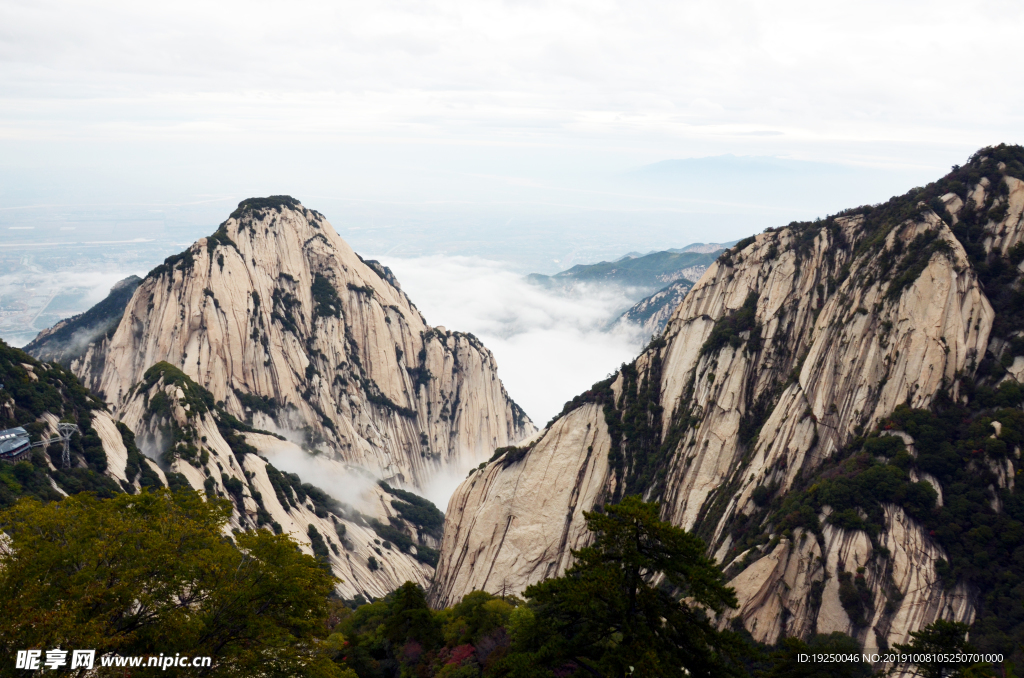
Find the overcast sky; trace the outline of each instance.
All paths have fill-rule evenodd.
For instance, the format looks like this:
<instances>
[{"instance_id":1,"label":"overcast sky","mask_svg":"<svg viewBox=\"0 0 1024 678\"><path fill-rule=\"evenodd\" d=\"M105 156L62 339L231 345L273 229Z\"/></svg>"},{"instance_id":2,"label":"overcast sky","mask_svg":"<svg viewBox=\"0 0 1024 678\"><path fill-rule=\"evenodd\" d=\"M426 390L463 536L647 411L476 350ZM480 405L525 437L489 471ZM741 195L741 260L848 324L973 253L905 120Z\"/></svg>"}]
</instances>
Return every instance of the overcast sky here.
<instances>
[{"instance_id":1,"label":"overcast sky","mask_svg":"<svg viewBox=\"0 0 1024 678\"><path fill-rule=\"evenodd\" d=\"M0 138L9 151L6 163L28 162L51 142L75 144L85 156L98 147L81 146L87 141L111 144L117 154L134 144L350 144L389 149L395 158L415 163L450 154L453 147L496 149L509 169L542 173L533 163L567 153L573 162L604 167L725 153L780 156L827 161L941 167L982 145L1020 139L1024 74L1016 60L1024 2L829 2L811 1L617 2L605 0L506 2L190 1L168 3L2 0L0 10Z\"/></svg>"}]
</instances>

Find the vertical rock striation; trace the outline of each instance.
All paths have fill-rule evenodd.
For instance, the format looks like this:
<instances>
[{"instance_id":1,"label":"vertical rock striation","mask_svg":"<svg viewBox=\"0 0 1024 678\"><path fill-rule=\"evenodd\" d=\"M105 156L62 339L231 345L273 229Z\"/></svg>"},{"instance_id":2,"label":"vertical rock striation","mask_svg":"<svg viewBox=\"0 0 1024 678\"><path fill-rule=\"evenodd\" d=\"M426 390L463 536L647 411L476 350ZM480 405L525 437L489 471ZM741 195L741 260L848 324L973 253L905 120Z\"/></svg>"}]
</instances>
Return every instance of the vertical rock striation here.
<instances>
[{"instance_id":1,"label":"vertical rock striation","mask_svg":"<svg viewBox=\"0 0 1024 678\"><path fill-rule=\"evenodd\" d=\"M386 266L359 258L321 215L286 196L244 201L218 231L151 271L133 295L115 332L101 345L94 345L71 366L89 387L104 396L117 414L121 412L132 388L152 365L166 360L208 390L234 416L262 428L293 432L306 448L322 450L343 461L364 467L387 479L420 487L435 473L446 466L466 467L495 448L513 443L536 430L523 411L509 398L497 376L493 355L472 335L428 326Z\"/></svg>"},{"instance_id":2,"label":"vertical rock striation","mask_svg":"<svg viewBox=\"0 0 1024 678\"><path fill-rule=\"evenodd\" d=\"M842 631L856 636L869 648L888 647L939 617L972 622L977 597L967 584L942 582L935 567L947 557L933 537L899 506L887 505L877 535L855 528L864 516L830 520L829 507L812 520L820 529L790 528L777 507L806 488L832 460L847 458L897 407L928 408L937 402L966 403L993 346L1013 345L1024 331L995 312L989 294L999 294L999 308L1013 308L1002 291L1020 289L1020 275L1011 271L993 279L993 268L1020 261L1024 196L1020 161L1009 170L980 152L960 174L882 205L848 211L825 220L773 229L743 241L718 259L677 307L667 325L634 362L565 405L562 415L528 447L505 451L465 481L451 498L439 565L431 592L432 605L448 606L473 589L517 591L565 570L573 549L587 542L582 512L634 493L662 503L663 518L699 534L725 569L740 600L736 614L757 640L772 643L782 636ZM959 223L966 219L987 235L984 252ZM982 284L975 266L987 256L996 263L986 267L987 284ZM930 475L920 481L936 488L940 506L944 490ZM1014 457L1000 474L1011 479L1019 462ZM1003 351L1008 380L1016 362ZM938 194L945 184L961 192ZM857 598L872 602L856 612Z\"/></svg>"},{"instance_id":3,"label":"vertical rock striation","mask_svg":"<svg viewBox=\"0 0 1024 678\"><path fill-rule=\"evenodd\" d=\"M291 536L307 554L316 556L340 579L335 590L345 599L382 597L408 580L427 586L433 571L431 558L426 557L432 539L418 533L416 526L402 519L391 503L395 498L370 478L358 483L353 471L351 486L336 498L300 477L277 470L267 458L275 448L291 446L293 454L305 454L293 444L251 429L215 404L212 394L169 363L157 363L126 396L120 413L123 430L114 455L108 450L109 470L129 491L141 489L145 481L141 468L131 468L130 455L134 452L138 464L152 465L149 459L139 454L139 448L159 453L159 484L189 489L231 501L233 508L228 530L268 529ZM403 550L381 538L374 526L374 520L406 535L414 546ZM99 419L101 432L109 428L108 420Z\"/></svg>"}]
</instances>

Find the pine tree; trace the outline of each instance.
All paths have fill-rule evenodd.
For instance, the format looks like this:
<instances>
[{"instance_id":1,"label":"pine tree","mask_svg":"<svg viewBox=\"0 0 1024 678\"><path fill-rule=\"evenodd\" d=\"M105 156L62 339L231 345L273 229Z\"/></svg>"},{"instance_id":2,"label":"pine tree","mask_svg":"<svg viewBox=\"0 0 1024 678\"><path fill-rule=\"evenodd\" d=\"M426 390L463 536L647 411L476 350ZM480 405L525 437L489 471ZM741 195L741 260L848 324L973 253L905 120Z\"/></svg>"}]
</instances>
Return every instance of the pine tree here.
<instances>
[{"instance_id":1,"label":"pine tree","mask_svg":"<svg viewBox=\"0 0 1024 678\"><path fill-rule=\"evenodd\" d=\"M582 675L615 677L636 676L654 677L687 675L701 677L740 675L744 670L735 662L743 647L736 633L718 630L708 613L721 613L736 606L736 599L716 564L706 556L704 544L698 537L659 518L659 505L628 496L619 504L606 506L603 511L585 512L587 526L594 534L593 545L573 551L574 564L563 576L529 587L524 593L536 611L536 629L540 632L527 662L521 654L508 659L509 676L543 667L561 673L574 670Z\"/></svg>"}]
</instances>

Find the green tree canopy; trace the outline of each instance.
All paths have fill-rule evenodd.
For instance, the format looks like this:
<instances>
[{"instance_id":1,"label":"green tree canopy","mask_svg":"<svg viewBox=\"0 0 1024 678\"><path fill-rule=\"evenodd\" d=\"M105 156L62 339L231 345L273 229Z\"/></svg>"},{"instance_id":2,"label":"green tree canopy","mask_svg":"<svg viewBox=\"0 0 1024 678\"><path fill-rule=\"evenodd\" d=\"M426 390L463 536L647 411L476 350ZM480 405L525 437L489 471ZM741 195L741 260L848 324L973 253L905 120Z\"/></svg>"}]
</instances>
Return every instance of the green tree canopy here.
<instances>
[{"instance_id":1,"label":"green tree canopy","mask_svg":"<svg viewBox=\"0 0 1024 678\"><path fill-rule=\"evenodd\" d=\"M440 639L440 630L426 602L426 597L422 587L412 582L406 582L391 595L390 615L383 627L383 634L390 642L400 645L412 640L416 641L425 646L435 645Z\"/></svg>"},{"instance_id":2,"label":"green tree canopy","mask_svg":"<svg viewBox=\"0 0 1024 678\"><path fill-rule=\"evenodd\" d=\"M815 635L808 643L792 636L782 639L776 651L771 654L770 669L761 673L766 678L868 678L873 675L870 665L862 661L821 663L813 661L813 654L840 654L860 657L862 654L861 645L853 638L838 631L827 635L821 634Z\"/></svg>"},{"instance_id":3,"label":"green tree canopy","mask_svg":"<svg viewBox=\"0 0 1024 678\"><path fill-rule=\"evenodd\" d=\"M976 651L967 640L969 625L941 619L918 631L910 633L912 641L907 644L894 644L894 651L919 657L937 657L936 661L926 661L901 665L899 669L910 669L911 674L925 678L980 678L994 675L989 664L969 664L962 662L940 660L944 656L974 653Z\"/></svg>"},{"instance_id":4,"label":"green tree canopy","mask_svg":"<svg viewBox=\"0 0 1024 678\"><path fill-rule=\"evenodd\" d=\"M337 676L340 669L323 654L319 639L326 634L327 600L335 582L312 557L302 554L289 538L262 531L236 534L237 546L223 533L232 509L227 501L204 501L196 492L163 490L103 499L81 493L47 505L27 498L0 514L0 529L10 538L0 542L0 653L12 664L17 649L81 648L122 655L178 654L214 657L208 676Z\"/></svg>"},{"instance_id":5,"label":"green tree canopy","mask_svg":"<svg viewBox=\"0 0 1024 678\"><path fill-rule=\"evenodd\" d=\"M606 506L603 512L585 512L587 524L595 537L593 545L572 552L576 562L564 575L529 587L524 594L536 610L535 631L521 634L536 638L527 658L520 653L505 660L509 675L534 675L541 666L560 673L576 670L580 675L609 676L681 676L684 670L691 676L722 676L743 673L734 660L742 645L734 632L717 630L707 612L719 613L736 606L736 599L716 564L705 555L704 544L698 537L659 518L659 505L628 496L619 504Z\"/></svg>"}]
</instances>

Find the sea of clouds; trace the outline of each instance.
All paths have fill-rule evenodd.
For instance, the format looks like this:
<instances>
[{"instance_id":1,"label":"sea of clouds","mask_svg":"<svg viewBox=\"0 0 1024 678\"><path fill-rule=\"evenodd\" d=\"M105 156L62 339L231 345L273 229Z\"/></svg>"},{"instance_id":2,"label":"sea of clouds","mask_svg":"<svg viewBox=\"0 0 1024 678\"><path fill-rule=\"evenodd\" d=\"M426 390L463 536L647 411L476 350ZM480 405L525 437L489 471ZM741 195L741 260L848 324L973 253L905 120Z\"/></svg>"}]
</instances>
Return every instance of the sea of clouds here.
<instances>
[{"instance_id":1,"label":"sea of clouds","mask_svg":"<svg viewBox=\"0 0 1024 678\"><path fill-rule=\"evenodd\" d=\"M565 403L634 358L642 345L642 333L620 324L607 331L608 324L632 305L637 292L613 285L581 285L566 293L532 284L507 264L476 257L436 256L413 258L377 257L393 270L403 288L431 325L475 334L496 357L500 376L510 396L523 408L539 428L560 411ZM359 509L373 480L335 462L311 457L292 446L285 445L273 455L273 462L284 470L297 473L307 482L313 479L331 493ZM39 273L27 277L0 276L0 293L15 294L29 288L45 297L76 289L84 294L80 302L85 309L102 299L114 283L128 273L71 272ZM418 491L444 509L452 492L466 476L468 467L447 469Z\"/></svg>"},{"instance_id":2,"label":"sea of clouds","mask_svg":"<svg viewBox=\"0 0 1024 678\"><path fill-rule=\"evenodd\" d=\"M378 258L394 272L405 291L420 309L429 324L475 334L496 357L500 376L510 396L525 410L539 428L559 412L566 402L635 357L641 346L642 334L622 325L605 332L607 324L633 304L627 290L613 285L578 286L570 293L561 293L527 282L524 277L501 263L474 257L450 257L394 258L385 256Z\"/></svg>"}]
</instances>

